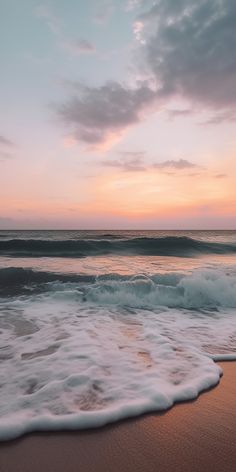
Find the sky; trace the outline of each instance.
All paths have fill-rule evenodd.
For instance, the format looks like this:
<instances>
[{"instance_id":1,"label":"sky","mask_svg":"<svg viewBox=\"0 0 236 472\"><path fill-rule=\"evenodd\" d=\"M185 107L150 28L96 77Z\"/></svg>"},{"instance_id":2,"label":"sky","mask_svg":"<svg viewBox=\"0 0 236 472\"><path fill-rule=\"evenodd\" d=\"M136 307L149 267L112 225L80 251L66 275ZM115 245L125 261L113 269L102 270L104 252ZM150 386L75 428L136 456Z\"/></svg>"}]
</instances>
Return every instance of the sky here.
<instances>
[{"instance_id":1,"label":"sky","mask_svg":"<svg viewBox=\"0 0 236 472\"><path fill-rule=\"evenodd\" d=\"M236 229L236 0L0 0L0 59L1 67L0 108L0 229Z\"/></svg>"}]
</instances>

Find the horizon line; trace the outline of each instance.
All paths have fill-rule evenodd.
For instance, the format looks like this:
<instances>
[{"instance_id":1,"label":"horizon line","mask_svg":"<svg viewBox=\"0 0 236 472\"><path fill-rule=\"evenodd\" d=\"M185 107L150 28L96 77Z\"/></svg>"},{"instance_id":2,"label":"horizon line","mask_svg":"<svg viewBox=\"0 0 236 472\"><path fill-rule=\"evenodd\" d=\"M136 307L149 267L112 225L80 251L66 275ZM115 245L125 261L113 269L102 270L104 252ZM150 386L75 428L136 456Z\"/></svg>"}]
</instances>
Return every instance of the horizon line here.
<instances>
[{"instance_id":1,"label":"horizon line","mask_svg":"<svg viewBox=\"0 0 236 472\"><path fill-rule=\"evenodd\" d=\"M154 229L148 228L126 228L128 229L122 228L118 228L114 229L110 228L101 228L103 229L89 228L0 228L0 231L236 231L236 228L198 228L200 229L192 228L169 228L171 229L163 228L158 228Z\"/></svg>"}]
</instances>

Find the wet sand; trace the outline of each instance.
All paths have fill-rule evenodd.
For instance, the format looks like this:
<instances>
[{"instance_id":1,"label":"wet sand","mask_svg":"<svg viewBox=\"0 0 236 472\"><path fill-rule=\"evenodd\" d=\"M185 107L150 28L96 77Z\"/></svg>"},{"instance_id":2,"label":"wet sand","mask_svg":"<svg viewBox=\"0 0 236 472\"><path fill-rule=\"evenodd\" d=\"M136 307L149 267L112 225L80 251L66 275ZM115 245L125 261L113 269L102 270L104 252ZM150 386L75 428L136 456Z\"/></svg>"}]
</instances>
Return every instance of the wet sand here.
<instances>
[{"instance_id":1,"label":"wet sand","mask_svg":"<svg viewBox=\"0 0 236 472\"><path fill-rule=\"evenodd\" d=\"M151 414L105 427L101 429L81 432L39 433L28 435L14 441L1 443L0 448L0 472L132 472L234 472L236 468L236 362L221 363L225 374L216 388L202 394L196 401L178 404L168 411L162 414Z\"/></svg>"}]
</instances>

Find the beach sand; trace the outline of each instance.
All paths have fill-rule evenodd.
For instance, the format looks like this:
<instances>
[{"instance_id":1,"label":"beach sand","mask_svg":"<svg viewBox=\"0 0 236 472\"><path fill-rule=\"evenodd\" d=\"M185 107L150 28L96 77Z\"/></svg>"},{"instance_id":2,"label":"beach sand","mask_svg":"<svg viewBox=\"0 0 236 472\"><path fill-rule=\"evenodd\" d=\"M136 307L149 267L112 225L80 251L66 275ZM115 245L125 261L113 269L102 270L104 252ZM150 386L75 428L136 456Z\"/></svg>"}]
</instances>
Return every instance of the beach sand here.
<instances>
[{"instance_id":1,"label":"beach sand","mask_svg":"<svg viewBox=\"0 0 236 472\"><path fill-rule=\"evenodd\" d=\"M226 362L221 364L225 374L216 388L202 394L196 401L178 404L169 411L162 414L151 414L114 424L100 429L80 432L42 433L31 434L14 441L1 443L0 448L0 472L7 472L115 472L201 472L236 472L236 362Z\"/></svg>"}]
</instances>

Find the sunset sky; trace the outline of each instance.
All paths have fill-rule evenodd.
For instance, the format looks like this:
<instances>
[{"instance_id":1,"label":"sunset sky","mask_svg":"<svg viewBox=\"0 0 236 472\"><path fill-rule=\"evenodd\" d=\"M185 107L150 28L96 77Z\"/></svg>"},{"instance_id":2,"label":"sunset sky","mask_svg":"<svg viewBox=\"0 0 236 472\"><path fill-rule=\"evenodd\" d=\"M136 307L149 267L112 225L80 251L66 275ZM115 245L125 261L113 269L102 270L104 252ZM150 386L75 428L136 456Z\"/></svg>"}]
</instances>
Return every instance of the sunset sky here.
<instances>
[{"instance_id":1,"label":"sunset sky","mask_svg":"<svg viewBox=\"0 0 236 472\"><path fill-rule=\"evenodd\" d=\"M139 229L202 229L236 229L236 0L20 0L0 0L0 44L1 76L0 99L0 228Z\"/></svg>"}]
</instances>

